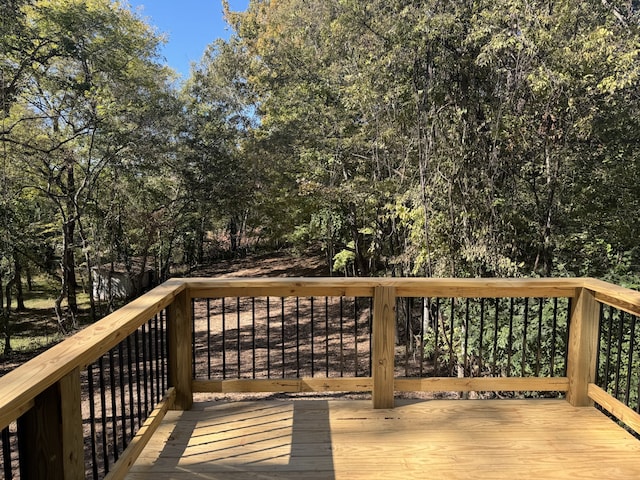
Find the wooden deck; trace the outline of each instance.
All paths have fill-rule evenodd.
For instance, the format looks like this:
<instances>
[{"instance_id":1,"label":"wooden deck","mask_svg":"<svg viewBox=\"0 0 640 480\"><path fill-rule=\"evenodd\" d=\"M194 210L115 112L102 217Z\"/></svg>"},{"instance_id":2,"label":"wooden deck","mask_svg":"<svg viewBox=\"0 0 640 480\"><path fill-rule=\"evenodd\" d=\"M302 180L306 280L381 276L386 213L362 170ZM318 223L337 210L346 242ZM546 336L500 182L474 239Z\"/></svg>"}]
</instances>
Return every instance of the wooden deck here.
<instances>
[{"instance_id":1,"label":"wooden deck","mask_svg":"<svg viewBox=\"0 0 640 480\"><path fill-rule=\"evenodd\" d=\"M132 480L156 479L413 479L640 479L640 442L592 407L575 408L563 400L397 400L394 410L373 410L370 401L301 399L286 401L200 402L190 411L169 413L127 477Z\"/></svg>"}]
</instances>

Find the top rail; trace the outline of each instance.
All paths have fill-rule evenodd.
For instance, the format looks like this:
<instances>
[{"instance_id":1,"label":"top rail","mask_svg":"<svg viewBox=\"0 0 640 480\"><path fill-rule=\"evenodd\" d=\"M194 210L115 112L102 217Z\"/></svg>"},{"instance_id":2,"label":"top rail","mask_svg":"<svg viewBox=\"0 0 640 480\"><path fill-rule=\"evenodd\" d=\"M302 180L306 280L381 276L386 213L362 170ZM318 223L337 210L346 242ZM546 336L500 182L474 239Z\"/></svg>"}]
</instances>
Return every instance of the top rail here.
<instances>
[{"instance_id":1,"label":"top rail","mask_svg":"<svg viewBox=\"0 0 640 480\"><path fill-rule=\"evenodd\" d=\"M339 296L372 297L375 287L394 287L398 297L440 297L485 298L540 297L550 298L559 297L574 297L576 288L584 288L586 279L537 279L516 279L476 278L470 279L448 278L277 278L265 279L261 278L235 278L231 279L182 279L188 286L189 295L193 298L203 298L221 296L233 297L238 296Z\"/></svg>"}]
</instances>

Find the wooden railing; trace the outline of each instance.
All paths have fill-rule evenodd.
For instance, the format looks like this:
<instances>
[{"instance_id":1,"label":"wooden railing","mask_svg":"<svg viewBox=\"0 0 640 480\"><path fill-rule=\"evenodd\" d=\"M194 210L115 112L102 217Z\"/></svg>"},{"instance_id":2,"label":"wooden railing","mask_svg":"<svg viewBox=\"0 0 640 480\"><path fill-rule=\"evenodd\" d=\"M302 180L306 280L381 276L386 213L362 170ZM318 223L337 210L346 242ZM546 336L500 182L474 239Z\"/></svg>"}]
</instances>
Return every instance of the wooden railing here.
<instances>
[{"instance_id":1,"label":"wooden railing","mask_svg":"<svg viewBox=\"0 0 640 480\"><path fill-rule=\"evenodd\" d=\"M153 434L168 409L190 409L195 392L318 391L371 391L373 408L392 408L396 391L511 392L555 392L575 406L592 406L594 401L633 430L640 432L638 363L640 346L634 320L640 313L640 293L593 279L173 279L0 378L0 424L5 478L51 478L122 478ZM242 308L235 311L238 368L233 378L211 376L211 337L211 314L202 318L196 303L206 301L206 312L211 312L210 299L235 299L267 298L266 361L269 367L272 344L280 360L277 378L256 376L255 300L251 300L252 372L244 376L241 336ZM444 338L453 352L454 329L460 346L458 375L440 376L437 369L424 369L428 373L409 378L399 377L395 369L398 347L398 299L419 299L423 325L418 333L420 362L425 349L426 326L434 330L436 363L439 338ZM514 300L506 307L509 343L518 330L522 333L519 367L497 371L494 363L499 346L497 330L484 336L482 324L487 323L484 300L475 309L467 302L459 328L453 324L454 299L524 299L521 319L514 322ZM341 357L345 355L342 339L346 329L329 337L329 326L334 321L329 299L368 299L353 319L355 346L365 350L367 368L357 370L353 376L344 375L343 361L339 373L329 373L329 341L339 342ZM306 311L300 308L300 298L324 298L325 372L305 376L299 358ZM542 300L530 312L528 299L565 299L568 305L564 333L556 338L557 301L554 308L551 368L544 375L540 366L546 332L542 323L549 314ZM199 319L208 326L204 336L209 375L200 375L195 362ZM479 357L490 350L493 360L479 358L474 375L470 375L470 330L480 324ZM275 343L269 337L269 298L282 299ZM451 312L445 321L437 306L440 298L450 299ZM534 348L535 367L527 366L526 348ZM557 375L553 362L556 355L562 356L562 376ZM493 303L496 329L502 310L498 300ZM297 369L288 368L288 354L297 356ZM298 343L288 346L288 335L295 331ZM311 319L306 324L314 332L313 304L311 300ZM166 321L167 329L157 328L158 316ZM284 299L295 299L296 309L287 307ZM423 318L436 313L431 328ZM527 347L527 336L536 335L532 347ZM617 370L605 357L615 355ZM96 393L87 385L99 383ZM99 372L94 382L93 364ZM533 335L526 328L534 323Z\"/></svg>"}]
</instances>

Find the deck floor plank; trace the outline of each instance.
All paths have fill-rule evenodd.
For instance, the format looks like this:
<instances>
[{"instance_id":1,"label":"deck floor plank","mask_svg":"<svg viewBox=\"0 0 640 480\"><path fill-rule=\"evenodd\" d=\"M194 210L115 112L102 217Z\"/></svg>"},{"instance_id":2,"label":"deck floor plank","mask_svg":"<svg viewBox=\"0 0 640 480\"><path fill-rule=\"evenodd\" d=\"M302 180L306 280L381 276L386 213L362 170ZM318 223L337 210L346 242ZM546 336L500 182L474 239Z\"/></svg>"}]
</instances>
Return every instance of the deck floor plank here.
<instances>
[{"instance_id":1,"label":"deck floor plank","mask_svg":"<svg viewBox=\"0 0 640 480\"><path fill-rule=\"evenodd\" d=\"M640 442L593 407L575 408L562 400L468 400L398 401L394 410L372 410L370 401L350 400L296 400L286 401L201 402L188 412L170 412L128 475L129 480L185 479L190 478L239 480L304 478L309 479L502 479L640 479Z\"/></svg>"}]
</instances>

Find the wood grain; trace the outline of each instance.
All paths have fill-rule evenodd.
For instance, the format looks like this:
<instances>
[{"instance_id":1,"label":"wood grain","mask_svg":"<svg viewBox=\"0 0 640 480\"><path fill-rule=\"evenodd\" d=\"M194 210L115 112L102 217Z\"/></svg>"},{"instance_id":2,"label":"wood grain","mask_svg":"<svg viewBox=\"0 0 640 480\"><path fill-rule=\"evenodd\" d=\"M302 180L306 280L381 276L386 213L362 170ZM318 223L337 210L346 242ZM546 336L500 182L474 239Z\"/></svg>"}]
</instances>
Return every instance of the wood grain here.
<instances>
[{"instance_id":1,"label":"wood grain","mask_svg":"<svg viewBox=\"0 0 640 480\"><path fill-rule=\"evenodd\" d=\"M599 306L592 291L585 288L577 290L576 297L577 299L573 305L570 321L569 332L569 340L567 360L567 376L569 380L569 389L567 393L567 400L574 406L588 406L593 404L588 394L588 384L595 382L596 359L599 327Z\"/></svg>"},{"instance_id":2,"label":"wood grain","mask_svg":"<svg viewBox=\"0 0 640 480\"><path fill-rule=\"evenodd\" d=\"M394 404L394 348L395 344L396 292L395 287L385 287L377 286L374 292L374 302L372 336L372 347L373 407L377 409L384 408L392 408Z\"/></svg>"},{"instance_id":3,"label":"wood grain","mask_svg":"<svg viewBox=\"0 0 640 480\"><path fill-rule=\"evenodd\" d=\"M594 408L576 408L562 400L439 400L433 401L397 400L395 409L372 409L368 400L317 400L218 402L195 403L192 411L168 413L165 421L126 478L133 480L165 478L250 479L369 479L445 478L462 479L635 479L640 478L640 442Z\"/></svg>"},{"instance_id":4,"label":"wood grain","mask_svg":"<svg viewBox=\"0 0 640 480\"><path fill-rule=\"evenodd\" d=\"M609 394L600 387L594 384L589 384L588 391L590 398L629 427L633 429L636 433L640 434L640 414L639 414Z\"/></svg>"}]
</instances>

